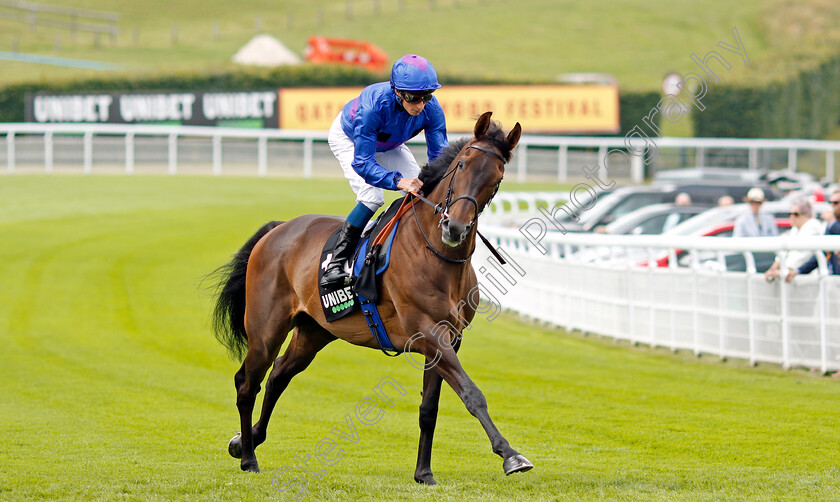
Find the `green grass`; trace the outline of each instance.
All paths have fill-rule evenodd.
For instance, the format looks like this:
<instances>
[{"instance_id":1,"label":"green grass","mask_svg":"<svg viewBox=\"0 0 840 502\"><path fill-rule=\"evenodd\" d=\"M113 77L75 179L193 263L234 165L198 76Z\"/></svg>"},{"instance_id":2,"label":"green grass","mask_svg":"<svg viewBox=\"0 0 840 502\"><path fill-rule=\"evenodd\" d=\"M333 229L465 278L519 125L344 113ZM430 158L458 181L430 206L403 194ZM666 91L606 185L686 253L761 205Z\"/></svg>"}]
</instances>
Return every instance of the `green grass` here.
<instances>
[{"instance_id":1,"label":"green grass","mask_svg":"<svg viewBox=\"0 0 840 502\"><path fill-rule=\"evenodd\" d=\"M327 347L281 398L266 443L257 450L263 474L244 474L226 451L227 440L238 430L232 375L237 368L211 334L207 321L212 298L201 288L201 277L223 262L264 222L308 212L345 213L353 199L343 181L195 177L3 176L0 180L0 424L6 438L0 463L0 500L262 500L283 498L272 487L272 474L298 455L310 454L333 427L344 427L344 416L385 376L393 377L407 390L377 425L358 426L359 443L339 442L345 457L308 486L308 500L563 500L567 499L674 500L837 500L840 487L837 448L839 381L802 372L694 357L539 328L508 317L476 321L463 346L462 363L489 399L491 415L508 440L537 466L530 472L506 478L479 424L448 388L443 392L433 465L439 486L418 486L411 480L416 452L420 375L407 361L337 342Z\"/></svg>"},{"instance_id":2,"label":"green grass","mask_svg":"<svg viewBox=\"0 0 840 502\"><path fill-rule=\"evenodd\" d=\"M379 12L374 11L375 0L352 0L352 19L347 19L347 0L273 2L266 0L241 2L234 7L229 2L197 0L127 2L103 0L49 0L52 4L108 10L123 14L114 46L106 38L96 47L92 34L79 34L74 42L67 31L42 27L31 33L27 24L0 19L0 50L9 50L16 40L20 52L113 62L124 65L128 73L142 74L229 69L231 56L253 36L258 17L263 31L275 36L300 55L309 36L320 35L368 40L380 46L392 60L405 53L420 53L432 60L442 75L483 76L519 80L553 81L558 74L573 72L603 72L615 75L624 89L660 90L662 77L669 71L697 71L689 56L692 52L702 56L720 41L734 44L730 31L736 25L752 62L748 72L737 60L725 81L777 78L787 70L838 51L840 9L830 0L695 0L687 3L662 0L594 0L587 2L547 0L519 0L515 6L500 0L402 0L403 11L398 0L378 0ZM91 76L93 72L32 64L3 62L0 82L66 79ZM213 38L214 22L219 26L219 38ZM171 41L174 24L178 32L177 42Z\"/></svg>"}]
</instances>

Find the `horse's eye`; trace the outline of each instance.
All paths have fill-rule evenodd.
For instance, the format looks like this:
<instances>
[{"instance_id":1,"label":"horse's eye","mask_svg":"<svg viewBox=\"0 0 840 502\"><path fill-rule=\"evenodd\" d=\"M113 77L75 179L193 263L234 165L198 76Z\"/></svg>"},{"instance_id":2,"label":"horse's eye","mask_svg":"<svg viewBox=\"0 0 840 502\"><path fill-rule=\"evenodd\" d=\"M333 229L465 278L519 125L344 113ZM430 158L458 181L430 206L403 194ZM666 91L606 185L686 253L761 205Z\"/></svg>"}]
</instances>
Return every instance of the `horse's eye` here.
<instances>
[{"instance_id":1,"label":"horse's eye","mask_svg":"<svg viewBox=\"0 0 840 502\"><path fill-rule=\"evenodd\" d=\"M459 159L458 166L457 166L459 170L463 170L465 166L465 162L463 158L461 159Z\"/></svg>"}]
</instances>

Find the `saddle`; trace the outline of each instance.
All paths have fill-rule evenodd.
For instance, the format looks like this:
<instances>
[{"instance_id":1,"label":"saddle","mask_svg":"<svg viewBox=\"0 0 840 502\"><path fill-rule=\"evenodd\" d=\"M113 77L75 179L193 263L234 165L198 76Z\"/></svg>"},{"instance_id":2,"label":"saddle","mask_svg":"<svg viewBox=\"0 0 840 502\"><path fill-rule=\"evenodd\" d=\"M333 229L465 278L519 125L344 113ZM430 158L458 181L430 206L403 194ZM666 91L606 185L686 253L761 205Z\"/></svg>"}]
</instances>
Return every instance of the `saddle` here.
<instances>
[{"instance_id":1,"label":"saddle","mask_svg":"<svg viewBox=\"0 0 840 502\"><path fill-rule=\"evenodd\" d=\"M375 305L380 297L381 278L390 263L390 255L393 242L400 220L393 221L403 203L404 197L393 202L362 235L354 255L350 285L328 287L318 286L322 306L327 322L333 322L361 309L373 334L383 350L396 350L391 343ZM322 251L318 279L319 283L325 271L334 248L337 242L340 229L337 229L327 240Z\"/></svg>"}]
</instances>

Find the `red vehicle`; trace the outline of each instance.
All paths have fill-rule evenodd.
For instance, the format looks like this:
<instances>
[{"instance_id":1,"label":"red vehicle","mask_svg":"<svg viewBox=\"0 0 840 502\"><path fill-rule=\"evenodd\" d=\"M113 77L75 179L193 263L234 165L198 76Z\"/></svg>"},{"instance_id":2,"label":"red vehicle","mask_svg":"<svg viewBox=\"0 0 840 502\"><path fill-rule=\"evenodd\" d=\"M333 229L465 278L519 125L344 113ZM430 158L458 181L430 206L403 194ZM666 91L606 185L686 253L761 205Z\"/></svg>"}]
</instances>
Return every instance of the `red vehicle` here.
<instances>
[{"instance_id":1,"label":"red vehicle","mask_svg":"<svg viewBox=\"0 0 840 502\"><path fill-rule=\"evenodd\" d=\"M732 221L711 226L700 232L694 235L713 237L732 237L735 223ZM785 218L776 218L776 223L779 229L780 234L790 229L791 223L789 219ZM664 251L661 256L656 260L657 266L661 267L665 267L669 266L669 259L670 253ZM687 254L683 249L676 249L676 255L678 260ZM642 261L637 264L641 266L648 266L648 261Z\"/></svg>"},{"instance_id":2,"label":"red vehicle","mask_svg":"<svg viewBox=\"0 0 840 502\"><path fill-rule=\"evenodd\" d=\"M388 59L386 54L377 46L367 41L314 36L309 38L304 54L306 60L315 63L342 64L360 66L374 72L380 72L384 70Z\"/></svg>"}]
</instances>

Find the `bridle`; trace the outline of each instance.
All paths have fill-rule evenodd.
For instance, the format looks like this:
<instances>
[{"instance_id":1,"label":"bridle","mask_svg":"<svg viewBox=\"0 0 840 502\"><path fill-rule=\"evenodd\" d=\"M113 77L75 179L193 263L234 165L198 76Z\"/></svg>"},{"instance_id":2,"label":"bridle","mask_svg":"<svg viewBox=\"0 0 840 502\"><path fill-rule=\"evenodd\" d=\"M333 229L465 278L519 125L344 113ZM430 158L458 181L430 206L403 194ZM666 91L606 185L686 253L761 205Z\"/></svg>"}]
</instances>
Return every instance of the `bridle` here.
<instances>
[{"instance_id":1,"label":"bridle","mask_svg":"<svg viewBox=\"0 0 840 502\"><path fill-rule=\"evenodd\" d=\"M451 175L444 203L435 203L420 195L414 195L417 199L434 208L434 214L441 214L441 218L438 224L439 228L449 217L449 208L456 202L460 200L466 200L473 203L475 210L474 218L465 226L468 232L476 223L478 218L497 193L502 180L496 183L492 194L485 204L480 207L476 199L471 195L463 195L452 198L453 185L458 171L465 167L465 160L462 156L455 165L441 178L441 182ZM469 258L459 259L450 258L442 254L433 247L419 222L416 212L416 207L412 204L415 220L428 248L439 258L447 262L459 264L465 263ZM507 164L507 160L501 155L492 149L478 145L470 144L465 149L475 149L498 158L503 164ZM503 265L505 262L485 237L478 232L479 237Z\"/></svg>"}]
</instances>

